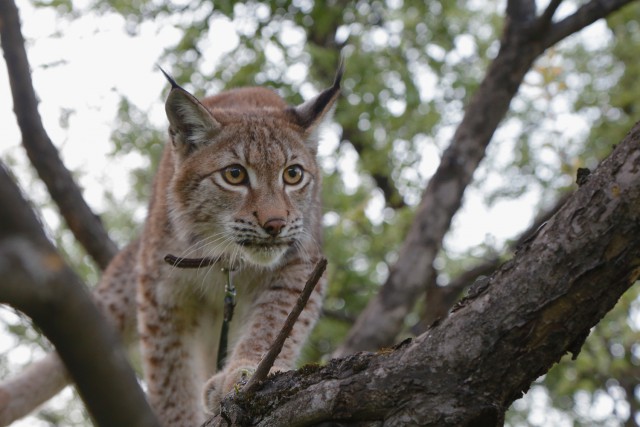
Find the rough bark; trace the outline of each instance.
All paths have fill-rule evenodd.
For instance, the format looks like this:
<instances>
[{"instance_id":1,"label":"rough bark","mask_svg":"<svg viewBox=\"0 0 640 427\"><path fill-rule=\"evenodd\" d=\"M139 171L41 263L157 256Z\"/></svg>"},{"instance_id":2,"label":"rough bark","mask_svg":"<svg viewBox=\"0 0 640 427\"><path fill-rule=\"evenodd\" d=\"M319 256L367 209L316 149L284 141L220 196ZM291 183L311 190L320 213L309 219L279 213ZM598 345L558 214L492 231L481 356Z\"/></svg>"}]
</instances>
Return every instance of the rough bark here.
<instances>
[{"instance_id":1,"label":"rough bark","mask_svg":"<svg viewBox=\"0 0 640 427\"><path fill-rule=\"evenodd\" d=\"M20 27L20 20L17 8L13 0L0 0L0 39L9 76L15 112L26 152L37 173L46 185L51 196L57 205L68 226L78 240L102 270L117 252L116 244L110 239L99 218L92 211L85 201L69 170L64 166L55 147L44 129L37 107L38 101L32 84L30 68Z\"/></svg>"},{"instance_id":2,"label":"rough bark","mask_svg":"<svg viewBox=\"0 0 640 427\"><path fill-rule=\"evenodd\" d=\"M92 301L88 289L65 263L46 238L35 216L0 162L0 197L3 207L0 211L0 275L3 279L0 288L0 303L9 304L32 318L56 348L94 420L101 426L159 426L128 362L116 331L100 314Z\"/></svg>"},{"instance_id":3,"label":"rough bark","mask_svg":"<svg viewBox=\"0 0 640 427\"><path fill-rule=\"evenodd\" d=\"M569 351L576 358L591 328L613 307L620 297L640 277L640 150L640 123L625 139L538 233L521 246L514 258L503 265L481 288L473 289L470 297L458 304L451 314L413 341L379 353L361 353L332 361L325 367L307 366L298 371L275 376L254 393L231 396L224 400L222 414L208 421L205 426L261 426L357 425L502 426L505 410L529 388L530 384Z\"/></svg>"},{"instance_id":4,"label":"rough bark","mask_svg":"<svg viewBox=\"0 0 640 427\"><path fill-rule=\"evenodd\" d=\"M493 273L500 264L500 259L497 257L484 260L455 277L445 286L439 286L436 282L436 274L433 274L433 280L426 286L426 301L421 321L411 328L411 332L415 335L423 333L433 322L446 316L449 311L465 289L473 285L479 285L476 280L482 281L487 276ZM510 245L506 252L511 253L536 235L537 231L565 204L571 193L566 193L558 199L551 208L538 215L534 222L514 241Z\"/></svg>"},{"instance_id":5,"label":"rough bark","mask_svg":"<svg viewBox=\"0 0 640 427\"><path fill-rule=\"evenodd\" d=\"M553 1L540 17L535 16L535 2L528 0L513 0L508 2L504 30L498 55L492 62L483 81L471 100L449 146L444 152L439 166L424 192L414 220L400 251L397 263L391 267L389 275L377 296L373 298L359 317L342 346L335 353L336 357L358 351L375 349L391 345L402 328L404 319L411 310L419 295L432 280L435 272L431 265L441 248L443 238L449 228L453 217L461 205L464 192L481 160L496 128L504 116L524 77L537 57L556 42L627 4L631 0L594 0L580 7L575 13L556 23L552 22L553 15L559 2Z\"/></svg>"}]
</instances>

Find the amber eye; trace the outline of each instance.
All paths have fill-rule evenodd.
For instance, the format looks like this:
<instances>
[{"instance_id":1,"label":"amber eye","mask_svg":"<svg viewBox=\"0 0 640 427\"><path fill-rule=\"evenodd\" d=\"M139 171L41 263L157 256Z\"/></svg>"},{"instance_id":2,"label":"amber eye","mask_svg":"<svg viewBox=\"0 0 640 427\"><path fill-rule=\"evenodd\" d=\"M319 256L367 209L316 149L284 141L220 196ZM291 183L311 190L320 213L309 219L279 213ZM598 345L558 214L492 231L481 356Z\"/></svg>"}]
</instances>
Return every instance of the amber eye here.
<instances>
[{"instance_id":1,"label":"amber eye","mask_svg":"<svg viewBox=\"0 0 640 427\"><path fill-rule=\"evenodd\" d=\"M226 182L233 185L239 185L246 184L248 179L247 173L245 168L239 165L232 165L227 167L222 171L222 175Z\"/></svg>"},{"instance_id":2,"label":"amber eye","mask_svg":"<svg viewBox=\"0 0 640 427\"><path fill-rule=\"evenodd\" d=\"M286 168L283 174L283 179L286 184L293 185L298 184L302 180L303 174L303 170L301 166L297 165L293 165Z\"/></svg>"}]
</instances>

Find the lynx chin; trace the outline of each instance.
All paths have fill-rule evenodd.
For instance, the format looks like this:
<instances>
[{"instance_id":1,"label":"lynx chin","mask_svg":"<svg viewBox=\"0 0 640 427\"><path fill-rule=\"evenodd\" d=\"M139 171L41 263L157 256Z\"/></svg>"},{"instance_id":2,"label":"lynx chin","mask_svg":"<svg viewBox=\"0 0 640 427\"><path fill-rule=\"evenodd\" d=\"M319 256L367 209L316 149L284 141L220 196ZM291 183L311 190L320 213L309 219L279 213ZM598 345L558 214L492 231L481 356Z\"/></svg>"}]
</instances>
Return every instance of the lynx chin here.
<instances>
[{"instance_id":1,"label":"lynx chin","mask_svg":"<svg viewBox=\"0 0 640 427\"><path fill-rule=\"evenodd\" d=\"M120 252L105 271L94 296L98 306L121 333L127 346L140 350L149 401L165 427L189 427L201 424L207 415L218 412L221 398L258 365L291 310L316 262L321 258L321 173L316 161L319 127L329 119L339 94L343 68L341 63L332 86L301 105L291 106L270 89L255 87L233 89L199 100L169 78L172 86L165 104L170 134L153 185L147 217L140 236ZM24 416L61 390L69 382L65 370L54 352L16 376L0 383L0 426ZM273 371L292 369L302 346L319 315L325 279L318 284L275 364ZM222 315L225 276L220 267L234 267L238 299L229 334L229 352L224 368L216 373L216 360ZM220 258L214 266L192 269L178 269L164 262L167 253L187 258Z\"/></svg>"}]
</instances>

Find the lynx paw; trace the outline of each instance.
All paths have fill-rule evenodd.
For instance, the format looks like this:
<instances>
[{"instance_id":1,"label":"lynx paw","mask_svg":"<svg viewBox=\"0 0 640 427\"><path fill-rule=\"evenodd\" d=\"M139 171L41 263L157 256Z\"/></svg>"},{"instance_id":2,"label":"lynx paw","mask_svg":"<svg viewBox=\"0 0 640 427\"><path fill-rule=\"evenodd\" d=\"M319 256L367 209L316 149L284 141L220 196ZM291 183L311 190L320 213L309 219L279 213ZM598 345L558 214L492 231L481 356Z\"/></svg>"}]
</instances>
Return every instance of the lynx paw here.
<instances>
[{"instance_id":1,"label":"lynx paw","mask_svg":"<svg viewBox=\"0 0 640 427\"><path fill-rule=\"evenodd\" d=\"M236 367L230 367L214 375L205 385L204 391L205 405L210 414L216 414L220 412L220 403L223 397L232 391L238 391L249 379L253 374L255 370L255 366L245 365L241 365Z\"/></svg>"}]
</instances>

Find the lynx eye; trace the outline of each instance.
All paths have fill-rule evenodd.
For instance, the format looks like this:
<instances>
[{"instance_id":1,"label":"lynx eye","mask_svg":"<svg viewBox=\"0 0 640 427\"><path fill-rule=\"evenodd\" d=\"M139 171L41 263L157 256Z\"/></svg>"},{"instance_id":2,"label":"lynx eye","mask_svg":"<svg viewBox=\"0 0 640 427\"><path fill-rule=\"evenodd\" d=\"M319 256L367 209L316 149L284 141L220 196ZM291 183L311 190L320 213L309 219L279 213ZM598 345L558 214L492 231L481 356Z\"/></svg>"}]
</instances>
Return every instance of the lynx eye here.
<instances>
[{"instance_id":1,"label":"lynx eye","mask_svg":"<svg viewBox=\"0 0 640 427\"><path fill-rule=\"evenodd\" d=\"M246 184L248 179L247 172L245 168L239 165L231 165L222 170L222 175L226 182L233 185L239 185Z\"/></svg>"},{"instance_id":2,"label":"lynx eye","mask_svg":"<svg viewBox=\"0 0 640 427\"><path fill-rule=\"evenodd\" d=\"M297 184L302 180L303 174L303 170L301 166L297 165L293 165L286 168L283 174L283 179L285 183L289 185L293 185Z\"/></svg>"}]
</instances>

